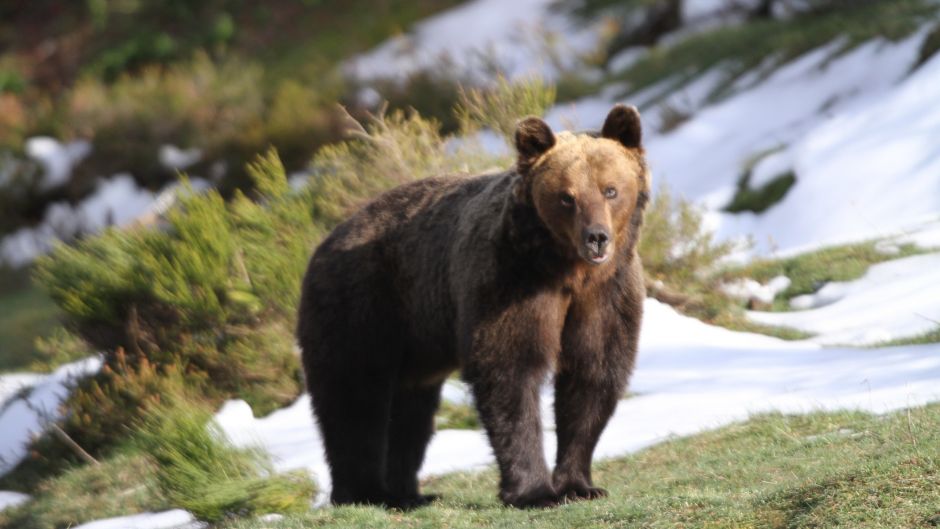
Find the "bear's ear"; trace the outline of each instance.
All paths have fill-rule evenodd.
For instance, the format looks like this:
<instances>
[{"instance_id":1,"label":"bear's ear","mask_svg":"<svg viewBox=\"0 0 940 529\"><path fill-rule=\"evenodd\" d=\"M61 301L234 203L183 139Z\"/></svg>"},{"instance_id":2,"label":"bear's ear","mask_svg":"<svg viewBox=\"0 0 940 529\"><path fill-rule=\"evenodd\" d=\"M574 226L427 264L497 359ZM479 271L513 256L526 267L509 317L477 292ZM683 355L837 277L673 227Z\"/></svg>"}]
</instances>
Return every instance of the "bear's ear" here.
<instances>
[{"instance_id":1,"label":"bear's ear","mask_svg":"<svg viewBox=\"0 0 940 529\"><path fill-rule=\"evenodd\" d=\"M550 127L541 119L534 117L529 117L520 121L517 126L515 133L515 144L518 154L518 159L520 168L524 168L530 165L542 154L555 145L556 139Z\"/></svg>"},{"instance_id":2,"label":"bear's ear","mask_svg":"<svg viewBox=\"0 0 940 529\"><path fill-rule=\"evenodd\" d=\"M606 119L601 132L602 137L615 140L629 148L640 148L642 141L642 130L641 126L640 115L636 107L617 104L610 112Z\"/></svg>"}]
</instances>

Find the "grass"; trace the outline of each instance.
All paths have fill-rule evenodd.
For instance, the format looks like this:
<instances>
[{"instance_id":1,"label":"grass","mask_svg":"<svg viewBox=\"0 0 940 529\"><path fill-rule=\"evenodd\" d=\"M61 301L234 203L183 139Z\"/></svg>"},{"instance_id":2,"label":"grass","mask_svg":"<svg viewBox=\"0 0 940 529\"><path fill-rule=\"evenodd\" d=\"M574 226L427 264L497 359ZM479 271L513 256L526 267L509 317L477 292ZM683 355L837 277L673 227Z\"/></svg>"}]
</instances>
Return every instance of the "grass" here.
<instances>
[{"instance_id":1,"label":"grass","mask_svg":"<svg viewBox=\"0 0 940 529\"><path fill-rule=\"evenodd\" d=\"M777 177L758 188L753 188L749 186L750 175L746 176L738 185L736 193L729 204L723 209L728 212L735 213L746 211L761 213L782 200L796 182L796 177L791 171Z\"/></svg>"},{"instance_id":2,"label":"grass","mask_svg":"<svg viewBox=\"0 0 940 529\"><path fill-rule=\"evenodd\" d=\"M38 358L35 342L36 337L49 335L57 325L61 313L50 297L30 282L30 271L26 269L16 270L0 268L0 372L21 370L30 367Z\"/></svg>"},{"instance_id":3,"label":"grass","mask_svg":"<svg viewBox=\"0 0 940 529\"><path fill-rule=\"evenodd\" d=\"M711 93L710 98L714 100L726 96L734 80L771 58L776 67L800 55L841 37L845 39L843 52L872 38L883 37L892 40L898 40L915 32L925 21L937 16L938 9L936 5L926 0L897 0L872 2L844 2L837 7L784 20L770 19L753 20L745 24L720 27L713 30L693 35L670 46L651 49L649 54L618 76L622 80L629 81L632 93L670 78L679 80L680 85L715 67L724 67L724 80Z\"/></svg>"},{"instance_id":4,"label":"grass","mask_svg":"<svg viewBox=\"0 0 940 529\"><path fill-rule=\"evenodd\" d=\"M929 252L913 244L899 244L897 253L880 252L877 246L878 240L830 247L787 258L768 260L760 260L730 272L728 276L741 277L750 277L763 283L781 274L791 279L791 285L776 297L772 310L789 310L789 301L796 296L813 293L827 283L833 281L849 281L862 277L871 265L891 260Z\"/></svg>"},{"instance_id":5,"label":"grass","mask_svg":"<svg viewBox=\"0 0 940 529\"><path fill-rule=\"evenodd\" d=\"M454 474L426 481L425 491L443 496L431 506L405 513L369 507L324 508L270 523L241 518L222 525L230 529L290 529L304 527L447 527L455 529L468 527L545 528L593 527L604 528L728 527L759 528L850 527L883 528L936 526L940 517L940 405L936 404L881 417L858 412L814 413L806 416L764 415L718 430L660 444L631 456L595 463L594 480L611 491L608 498L545 510L517 510L501 507L496 498L497 477L494 471Z\"/></svg>"},{"instance_id":6,"label":"grass","mask_svg":"<svg viewBox=\"0 0 940 529\"><path fill-rule=\"evenodd\" d=\"M476 409L473 405L459 404L447 401L442 401L435 417L435 426L437 430L450 429L468 429L473 430L482 428Z\"/></svg>"},{"instance_id":7,"label":"grass","mask_svg":"<svg viewBox=\"0 0 940 529\"><path fill-rule=\"evenodd\" d=\"M56 475L42 479L29 491L34 498L21 506L0 512L0 527L22 529L56 529L74 526L92 520L183 507L202 520L216 522L227 518L275 512L306 512L315 493L315 486L305 473L274 474L268 454L256 449L235 448L214 424L208 410L184 401L177 395L165 394L164 403L150 411L136 427L132 438L95 465L74 463Z\"/></svg>"},{"instance_id":8,"label":"grass","mask_svg":"<svg viewBox=\"0 0 940 529\"><path fill-rule=\"evenodd\" d=\"M913 345L919 345L940 343L940 322L938 326L931 330L921 334L908 337L899 338L882 342L871 346L874 348L896 346Z\"/></svg>"},{"instance_id":9,"label":"grass","mask_svg":"<svg viewBox=\"0 0 940 529\"><path fill-rule=\"evenodd\" d=\"M165 495L160 488L156 475L157 465L150 457L139 453L122 453L102 461L98 466L76 465L55 478L44 481L32 494L32 500L17 508L0 511L0 527L23 529L52 529L74 526L85 521L170 508Z\"/></svg>"}]
</instances>

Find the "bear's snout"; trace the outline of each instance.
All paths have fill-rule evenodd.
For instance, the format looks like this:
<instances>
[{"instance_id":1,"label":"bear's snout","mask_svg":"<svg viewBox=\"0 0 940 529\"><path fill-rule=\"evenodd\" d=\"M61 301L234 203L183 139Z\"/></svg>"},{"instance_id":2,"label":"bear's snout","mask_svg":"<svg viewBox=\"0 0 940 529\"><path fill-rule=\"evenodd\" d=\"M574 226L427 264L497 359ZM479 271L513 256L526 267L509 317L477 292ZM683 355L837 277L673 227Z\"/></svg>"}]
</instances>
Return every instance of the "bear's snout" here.
<instances>
[{"instance_id":1,"label":"bear's snout","mask_svg":"<svg viewBox=\"0 0 940 529\"><path fill-rule=\"evenodd\" d=\"M590 262L596 264L600 264L607 260L608 256L607 250L610 240L610 233L607 227L599 224L594 224L584 228L582 233L584 251L581 255Z\"/></svg>"}]
</instances>

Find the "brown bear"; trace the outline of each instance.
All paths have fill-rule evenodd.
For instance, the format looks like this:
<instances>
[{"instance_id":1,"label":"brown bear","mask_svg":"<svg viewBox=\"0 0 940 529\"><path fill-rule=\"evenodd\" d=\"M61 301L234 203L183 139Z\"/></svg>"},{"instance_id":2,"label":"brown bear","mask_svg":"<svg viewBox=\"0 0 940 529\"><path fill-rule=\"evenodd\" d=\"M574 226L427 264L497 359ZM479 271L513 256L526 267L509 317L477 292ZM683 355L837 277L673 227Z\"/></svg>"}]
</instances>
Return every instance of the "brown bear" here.
<instances>
[{"instance_id":1,"label":"brown bear","mask_svg":"<svg viewBox=\"0 0 940 529\"><path fill-rule=\"evenodd\" d=\"M433 421L444 380L458 368L470 388L499 465L501 501L516 507L549 506L568 500L597 498L607 493L592 483L590 466L595 445L623 392L634 363L645 293L641 264L636 252L637 237L650 190L650 177L644 160L639 113L632 107L617 105L610 111L600 133L553 133L545 121L529 117L519 123L514 137L519 160L513 169L497 174L423 179L386 192L334 229L313 254L303 283L298 332L307 383L331 472L333 504L369 503L401 508L419 507L432 499L420 494L417 475L434 428ZM554 472L550 472L543 454L538 388L554 373L557 456Z\"/></svg>"}]
</instances>

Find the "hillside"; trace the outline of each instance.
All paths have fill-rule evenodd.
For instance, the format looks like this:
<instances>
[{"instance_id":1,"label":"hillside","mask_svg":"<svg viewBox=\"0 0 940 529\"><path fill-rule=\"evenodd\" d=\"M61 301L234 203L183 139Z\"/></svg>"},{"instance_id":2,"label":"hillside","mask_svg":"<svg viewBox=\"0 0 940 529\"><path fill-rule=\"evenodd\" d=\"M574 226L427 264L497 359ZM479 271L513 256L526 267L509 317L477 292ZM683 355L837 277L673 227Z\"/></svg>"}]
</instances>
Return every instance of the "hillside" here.
<instances>
[{"instance_id":1,"label":"hillside","mask_svg":"<svg viewBox=\"0 0 940 529\"><path fill-rule=\"evenodd\" d=\"M147 162L128 157L113 165L103 135L84 138L72 128L76 114L59 114L65 128L33 129L10 141L9 158L34 164L36 211L1 226L0 256L24 269L0 272L0 348L0 393L0 494L0 526L33 528L193 528L203 520L232 528L507 526L546 527L926 527L940 524L940 457L936 435L940 378L940 110L933 101L940 78L940 5L933 1L528 0L515 3L423 2L412 10L385 1L376 12L324 2L275 2L269 15L285 24L281 32L255 22L263 16L229 1L185 15L191 24L156 26L178 44L149 79L146 67L128 62L115 77L99 72L93 82L77 74L145 30L136 16L114 15L115 29L102 32L82 9L64 8L76 22L48 26L23 10L15 20L82 42L61 88L30 74L29 90L0 90L28 106L32 89L74 95L85 82L99 103L87 115L177 89L207 74L215 96L176 107L181 113L239 108L268 124L223 119L228 130L252 130L251 142L219 134L212 119L146 138ZM644 142L656 189L641 248L649 290L635 375L597 449L596 479L612 497L543 511L511 511L496 504L492 454L463 383L449 380L421 476L440 501L409 514L364 507L307 509L306 494L316 487L315 506L322 507L330 491L329 475L290 341L299 277L311 247L353 206L393 184L432 174L506 166L512 158L505 134L521 114L542 114L554 129L595 130L614 103L637 104L644 118ZM272 494L241 500L245 481L201 482L173 488L174 468L153 455L152 429L176 428L173 422L153 424L147 409L190 413L153 395L185 396L197 404L196 424L212 418L223 462L261 453L260 473L237 479L275 481ZM192 36L227 12L238 30L221 51ZM547 384L541 395L546 458L555 460L552 390ZM83 463L48 431L52 421L90 450L101 466ZM322 121L301 111L314 91L317 110L345 101L349 110ZM217 489L238 497L224 508L183 495ZM5 25L0 41L21 55L36 45ZM330 87L314 80L301 64L329 65ZM219 161L238 168L213 178L210 168ZM43 257L58 238L79 241ZM361 12L367 32L345 32ZM267 95L245 107L256 81ZM0 188L18 178L0 170ZM128 502L96 502L95 497L124 497ZM311 127L279 128L309 118ZM81 230L61 230L82 217ZM395 113L412 103L419 114ZM34 142L37 133L62 135ZM178 169L191 174L180 187Z\"/></svg>"}]
</instances>

